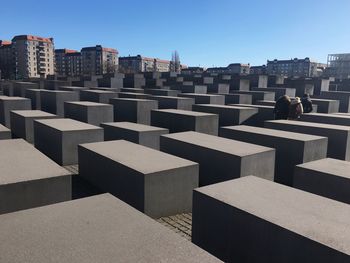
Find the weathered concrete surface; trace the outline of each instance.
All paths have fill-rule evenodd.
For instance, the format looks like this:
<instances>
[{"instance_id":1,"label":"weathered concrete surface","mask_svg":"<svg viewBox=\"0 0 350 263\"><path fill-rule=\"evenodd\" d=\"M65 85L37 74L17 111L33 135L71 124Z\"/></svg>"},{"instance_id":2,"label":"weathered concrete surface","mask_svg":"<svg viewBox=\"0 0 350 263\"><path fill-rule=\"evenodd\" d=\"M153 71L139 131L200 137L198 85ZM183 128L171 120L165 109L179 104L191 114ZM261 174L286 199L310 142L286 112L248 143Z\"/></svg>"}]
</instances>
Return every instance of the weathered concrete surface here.
<instances>
[{"instance_id":1,"label":"weathered concrete surface","mask_svg":"<svg viewBox=\"0 0 350 263\"><path fill-rule=\"evenodd\" d=\"M123 140L112 141L86 144L79 145L79 172L81 176L100 189L112 194L148 215L156 218L191 211L192 203L192 190L198 186L198 164L184 159L180 158L146 147Z\"/></svg>"},{"instance_id":2,"label":"weathered concrete surface","mask_svg":"<svg viewBox=\"0 0 350 263\"><path fill-rule=\"evenodd\" d=\"M168 129L151 126L129 122L113 122L109 123L102 123L101 125L104 129L104 141L115 140L121 140L121 139L129 141L158 150L159 146L160 136L169 133Z\"/></svg>"},{"instance_id":3,"label":"weathered concrete surface","mask_svg":"<svg viewBox=\"0 0 350 263\"><path fill-rule=\"evenodd\" d=\"M330 124L339 125L350 126L350 116L342 115L331 114L323 113L309 113L307 114L303 114L300 119L303 121L308 122L312 122Z\"/></svg>"},{"instance_id":4,"label":"weathered concrete surface","mask_svg":"<svg viewBox=\"0 0 350 263\"><path fill-rule=\"evenodd\" d=\"M0 124L0 140L6 139L10 139L12 138L11 131L11 130Z\"/></svg>"},{"instance_id":5,"label":"weathered concrete surface","mask_svg":"<svg viewBox=\"0 0 350 263\"><path fill-rule=\"evenodd\" d=\"M323 159L302 164L296 166L294 176L294 182L293 186L296 188L322 196L350 204L350 162L329 158Z\"/></svg>"},{"instance_id":6,"label":"weathered concrete surface","mask_svg":"<svg viewBox=\"0 0 350 263\"><path fill-rule=\"evenodd\" d=\"M195 131L214 135L218 135L219 116L216 114L206 113L191 111L167 109L161 110L152 110L151 115L151 124L154 126L161 127L169 129L169 133L188 131Z\"/></svg>"},{"instance_id":7,"label":"weathered concrete surface","mask_svg":"<svg viewBox=\"0 0 350 263\"><path fill-rule=\"evenodd\" d=\"M10 129L11 128L10 115L10 111L15 110L31 110L31 103L30 99L20 97L16 97L0 96L0 123L4 125L8 128Z\"/></svg>"},{"instance_id":8,"label":"weathered concrete surface","mask_svg":"<svg viewBox=\"0 0 350 263\"><path fill-rule=\"evenodd\" d=\"M34 146L60 165L69 165L78 163L78 159L77 144L102 141L104 138L103 129L99 127L70 119L49 119L45 120L34 120Z\"/></svg>"},{"instance_id":9,"label":"weathered concrete surface","mask_svg":"<svg viewBox=\"0 0 350 263\"><path fill-rule=\"evenodd\" d=\"M27 142L32 143L34 142L34 123L33 125L34 120L41 119L53 119L58 117L59 116L53 114L38 110L21 110L17 111L11 111L10 115L11 119L11 130L14 137L22 138L26 140Z\"/></svg>"},{"instance_id":10,"label":"weathered concrete surface","mask_svg":"<svg viewBox=\"0 0 350 263\"><path fill-rule=\"evenodd\" d=\"M339 111L347 113L350 112L350 92L329 91L328 91L322 91L320 96L318 97L324 99L328 99L339 100L340 105L339 107Z\"/></svg>"},{"instance_id":11,"label":"weathered concrete surface","mask_svg":"<svg viewBox=\"0 0 350 263\"><path fill-rule=\"evenodd\" d=\"M32 109L35 110L41 110L41 94L40 96L41 89L27 89L25 95L25 97L31 100Z\"/></svg>"},{"instance_id":12,"label":"weathered concrete surface","mask_svg":"<svg viewBox=\"0 0 350 263\"><path fill-rule=\"evenodd\" d=\"M254 126L263 127L266 120L273 120L275 119L274 112L274 107L272 106L257 105L247 104L231 104L231 106L235 106L244 107L254 108L258 109L258 113L254 115L250 118L246 120L245 124Z\"/></svg>"},{"instance_id":13,"label":"weathered concrete surface","mask_svg":"<svg viewBox=\"0 0 350 263\"><path fill-rule=\"evenodd\" d=\"M78 93L73 91L53 90L43 90L40 92L41 98L41 108L43 111L58 115L59 116L63 118L64 116L64 102L67 101L79 101L79 97Z\"/></svg>"},{"instance_id":14,"label":"weathered concrete surface","mask_svg":"<svg viewBox=\"0 0 350 263\"><path fill-rule=\"evenodd\" d=\"M238 125L243 123L254 115L258 113L258 109L254 108L234 106L223 105L205 104L196 104L192 106L193 111L211 113L220 115L219 116L219 126Z\"/></svg>"},{"instance_id":15,"label":"weathered concrete surface","mask_svg":"<svg viewBox=\"0 0 350 263\"><path fill-rule=\"evenodd\" d=\"M100 90L84 90L80 91L80 99L83 101L88 101L100 103L104 103L108 104L110 99L113 98L118 97L118 93L114 91Z\"/></svg>"},{"instance_id":16,"label":"weathered concrete surface","mask_svg":"<svg viewBox=\"0 0 350 263\"><path fill-rule=\"evenodd\" d=\"M0 214L40 206L46 205L71 199L71 174L66 170L59 166L37 150L33 146L21 139L13 139L9 140L0 140ZM2 260L3 253L0 253L0 261L3 262Z\"/></svg>"},{"instance_id":17,"label":"weathered concrete surface","mask_svg":"<svg viewBox=\"0 0 350 263\"><path fill-rule=\"evenodd\" d=\"M190 111L192 108L192 106L195 102L196 101L192 98L179 97L165 96L151 96L150 99L159 101L158 102L158 105L159 109L173 109L186 110Z\"/></svg>"},{"instance_id":18,"label":"weathered concrete surface","mask_svg":"<svg viewBox=\"0 0 350 263\"><path fill-rule=\"evenodd\" d=\"M196 132L184 132L161 136L160 145L160 149L165 152L196 162L200 164L199 171L199 186L212 184L253 174L260 177L270 180L274 180L275 153L274 149L261 146L205 134Z\"/></svg>"},{"instance_id":19,"label":"weathered concrete surface","mask_svg":"<svg viewBox=\"0 0 350 263\"><path fill-rule=\"evenodd\" d=\"M272 121L265 121L265 127L275 129L302 133L315 135L320 136L328 137L327 157L350 161L350 126L331 125L329 124L315 123L298 121L278 120Z\"/></svg>"},{"instance_id":20,"label":"weathered concrete surface","mask_svg":"<svg viewBox=\"0 0 350 263\"><path fill-rule=\"evenodd\" d=\"M339 112L339 108L340 106L339 100L324 99L320 99L312 98L312 103L318 106L317 112L320 113L335 113Z\"/></svg>"},{"instance_id":21,"label":"weathered concrete surface","mask_svg":"<svg viewBox=\"0 0 350 263\"><path fill-rule=\"evenodd\" d=\"M268 262L272 263L319 262L348 262L350 255L350 209L349 205L255 177L250 176L200 188L194 190L192 232L192 242L196 244L226 262Z\"/></svg>"},{"instance_id":22,"label":"weathered concrete surface","mask_svg":"<svg viewBox=\"0 0 350 263\"><path fill-rule=\"evenodd\" d=\"M0 216L0 230L2 234L0 240L3 245L0 248L0 258L2 262L41 262L52 263L56 262L85 263L91 263L102 262L106 263L119 262L220 262L219 260L166 228L153 220L137 211L118 199L109 194L104 194L96 196L5 215Z\"/></svg>"},{"instance_id":23,"label":"weathered concrete surface","mask_svg":"<svg viewBox=\"0 0 350 263\"><path fill-rule=\"evenodd\" d=\"M225 104L252 104L252 95L248 94L224 94L220 93L219 95L224 95L225 97Z\"/></svg>"},{"instance_id":24,"label":"weathered concrete surface","mask_svg":"<svg viewBox=\"0 0 350 263\"><path fill-rule=\"evenodd\" d=\"M231 139L260 145L277 149L276 150L275 171L275 176L274 178L276 182L292 186L293 182L294 169L295 165L319 159L326 158L328 138L306 134L283 131L242 125L236 126L222 127L219 132L220 136Z\"/></svg>"},{"instance_id":25,"label":"weathered concrete surface","mask_svg":"<svg viewBox=\"0 0 350 263\"><path fill-rule=\"evenodd\" d=\"M224 105L225 103L225 96L221 95L213 94L204 94L186 93L181 93L183 94L178 94L179 97L183 97L192 98L195 100L195 104L209 104Z\"/></svg>"},{"instance_id":26,"label":"weathered concrete surface","mask_svg":"<svg viewBox=\"0 0 350 263\"><path fill-rule=\"evenodd\" d=\"M245 94L252 95L252 101L254 104L256 100L274 100L275 98L275 94L274 92L260 91L230 91L230 93L235 94Z\"/></svg>"}]
</instances>

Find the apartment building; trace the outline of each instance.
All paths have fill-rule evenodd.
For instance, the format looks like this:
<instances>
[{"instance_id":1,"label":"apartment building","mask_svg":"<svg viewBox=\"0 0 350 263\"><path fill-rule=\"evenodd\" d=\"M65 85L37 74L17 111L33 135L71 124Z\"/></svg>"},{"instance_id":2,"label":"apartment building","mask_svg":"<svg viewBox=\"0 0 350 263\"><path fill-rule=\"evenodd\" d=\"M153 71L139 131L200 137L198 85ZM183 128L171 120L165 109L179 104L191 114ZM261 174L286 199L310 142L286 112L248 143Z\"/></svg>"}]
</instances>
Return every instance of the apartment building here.
<instances>
[{"instance_id":1,"label":"apartment building","mask_svg":"<svg viewBox=\"0 0 350 263\"><path fill-rule=\"evenodd\" d=\"M53 38L45 38L36 36L28 35L22 35L16 36L12 39L12 44L14 63L15 79L46 77L47 75L51 75L55 73L54 58L54 47Z\"/></svg>"},{"instance_id":2,"label":"apartment building","mask_svg":"<svg viewBox=\"0 0 350 263\"><path fill-rule=\"evenodd\" d=\"M169 72L170 70L171 61L154 58L144 57L140 55L135 56L119 57L119 71L123 73L128 73L149 72Z\"/></svg>"},{"instance_id":3,"label":"apartment building","mask_svg":"<svg viewBox=\"0 0 350 263\"><path fill-rule=\"evenodd\" d=\"M0 64L1 78L6 79L14 78L14 63L12 45L11 41L0 40Z\"/></svg>"},{"instance_id":4,"label":"apartment building","mask_svg":"<svg viewBox=\"0 0 350 263\"><path fill-rule=\"evenodd\" d=\"M55 62L56 74L59 76L80 76L81 74L81 53L75 50L67 49L56 49L55 52Z\"/></svg>"},{"instance_id":5,"label":"apartment building","mask_svg":"<svg viewBox=\"0 0 350 263\"><path fill-rule=\"evenodd\" d=\"M327 65L328 67L325 74L326 76L333 77L340 79L346 79L350 78L350 53L343 53L339 54L329 54L327 60Z\"/></svg>"},{"instance_id":6,"label":"apartment building","mask_svg":"<svg viewBox=\"0 0 350 263\"><path fill-rule=\"evenodd\" d=\"M250 72L250 64L235 63L231 63L233 64L230 64L226 67L215 67L207 68L206 72L211 73L215 73L234 74L249 74Z\"/></svg>"},{"instance_id":7,"label":"apartment building","mask_svg":"<svg viewBox=\"0 0 350 263\"><path fill-rule=\"evenodd\" d=\"M93 47L86 47L82 48L81 52L81 56L82 74L85 75L99 75L116 72L118 65L118 51L115 49L102 47L101 45L97 45Z\"/></svg>"},{"instance_id":8,"label":"apartment building","mask_svg":"<svg viewBox=\"0 0 350 263\"><path fill-rule=\"evenodd\" d=\"M267 60L267 73L271 75L280 75L288 77L316 77L321 75L326 66L325 64L320 63L310 60L308 57L304 59L300 59L296 58L288 60L278 60L276 59L271 61Z\"/></svg>"}]
</instances>

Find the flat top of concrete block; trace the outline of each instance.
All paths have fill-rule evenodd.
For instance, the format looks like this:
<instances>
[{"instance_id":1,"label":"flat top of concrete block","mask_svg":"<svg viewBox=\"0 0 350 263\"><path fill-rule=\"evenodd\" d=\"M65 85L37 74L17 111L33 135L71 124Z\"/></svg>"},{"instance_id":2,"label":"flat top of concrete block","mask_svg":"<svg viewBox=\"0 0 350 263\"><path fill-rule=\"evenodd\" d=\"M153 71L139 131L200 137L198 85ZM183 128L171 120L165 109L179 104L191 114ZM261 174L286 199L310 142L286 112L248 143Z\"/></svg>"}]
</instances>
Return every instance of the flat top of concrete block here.
<instances>
[{"instance_id":1,"label":"flat top of concrete block","mask_svg":"<svg viewBox=\"0 0 350 263\"><path fill-rule=\"evenodd\" d=\"M3 244L0 248L2 262L48 262L92 263L101 262L109 263L116 262L221 262L216 258L135 209L109 194L103 194L67 202L6 214L0 216L0 229L1 233L0 240Z\"/></svg>"},{"instance_id":2,"label":"flat top of concrete block","mask_svg":"<svg viewBox=\"0 0 350 263\"><path fill-rule=\"evenodd\" d=\"M259 105L251 104L228 104L231 106L249 107L258 108L266 109L270 109L273 110L274 108L274 106Z\"/></svg>"},{"instance_id":3,"label":"flat top of concrete block","mask_svg":"<svg viewBox=\"0 0 350 263\"><path fill-rule=\"evenodd\" d=\"M204 116L217 116L217 114L206 113L193 111L182 110L174 109L163 109L159 110L153 110L151 111L159 112L163 112L167 113L174 114L182 115L199 117Z\"/></svg>"},{"instance_id":4,"label":"flat top of concrete block","mask_svg":"<svg viewBox=\"0 0 350 263\"><path fill-rule=\"evenodd\" d=\"M71 94L75 94L75 93L74 91L62 90L50 90L42 89L41 92L50 93L60 93L64 94L62 93Z\"/></svg>"},{"instance_id":5,"label":"flat top of concrete block","mask_svg":"<svg viewBox=\"0 0 350 263\"><path fill-rule=\"evenodd\" d=\"M333 102L338 100L327 99L313 98L311 98L311 102L312 101L318 102L316 101L323 102Z\"/></svg>"},{"instance_id":6,"label":"flat top of concrete block","mask_svg":"<svg viewBox=\"0 0 350 263\"><path fill-rule=\"evenodd\" d=\"M10 129L9 129L1 124L0 125L0 132L10 132Z\"/></svg>"},{"instance_id":7,"label":"flat top of concrete block","mask_svg":"<svg viewBox=\"0 0 350 263\"><path fill-rule=\"evenodd\" d=\"M87 87L72 86L60 86L59 88L63 89L76 90L85 90L90 88Z\"/></svg>"},{"instance_id":8,"label":"flat top of concrete block","mask_svg":"<svg viewBox=\"0 0 350 263\"><path fill-rule=\"evenodd\" d=\"M85 90L81 91L84 93L86 92L90 93L103 94L117 94L117 92L113 91L102 90L92 89L90 90Z\"/></svg>"},{"instance_id":9,"label":"flat top of concrete block","mask_svg":"<svg viewBox=\"0 0 350 263\"><path fill-rule=\"evenodd\" d=\"M21 81L17 81L13 83L24 84L31 84L29 85L37 84L34 82L27 82Z\"/></svg>"},{"instance_id":10,"label":"flat top of concrete block","mask_svg":"<svg viewBox=\"0 0 350 263\"><path fill-rule=\"evenodd\" d=\"M183 167L195 165L197 163L190 161L168 154L143 146L128 141L122 140L116 140L114 141L110 141L94 143L81 144L80 146L90 150L96 153L112 160L116 161L141 173L146 174Z\"/></svg>"},{"instance_id":11,"label":"flat top of concrete block","mask_svg":"<svg viewBox=\"0 0 350 263\"><path fill-rule=\"evenodd\" d=\"M215 108L230 109L245 110L249 109L258 111L253 107L246 107L230 105L211 104L196 104L196 106L206 107L211 108Z\"/></svg>"},{"instance_id":12,"label":"flat top of concrete block","mask_svg":"<svg viewBox=\"0 0 350 263\"><path fill-rule=\"evenodd\" d=\"M166 99L179 100L193 100L194 102L193 98L180 97L172 96L150 96L151 98L155 97L153 98L162 98Z\"/></svg>"},{"instance_id":13,"label":"flat top of concrete block","mask_svg":"<svg viewBox=\"0 0 350 263\"><path fill-rule=\"evenodd\" d=\"M229 92L235 94L236 93L240 94L238 93L245 94L263 94L261 93L266 94L274 94L274 92L266 91L250 91L252 90L248 91L237 90L233 90Z\"/></svg>"},{"instance_id":14,"label":"flat top of concrete block","mask_svg":"<svg viewBox=\"0 0 350 263\"><path fill-rule=\"evenodd\" d=\"M103 107L107 106L112 107L112 105L110 104L101 103L86 101L68 101L64 103L71 104L72 104L76 105L89 107L90 106L94 106L96 107L101 106L105 106Z\"/></svg>"},{"instance_id":15,"label":"flat top of concrete block","mask_svg":"<svg viewBox=\"0 0 350 263\"><path fill-rule=\"evenodd\" d=\"M306 113L301 116L312 116L325 117L332 118L345 119L349 119L350 121L350 116L348 115L333 114L329 113Z\"/></svg>"},{"instance_id":16,"label":"flat top of concrete block","mask_svg":"<svg viewBox=\"0 0 350 263\"><path fill-rule=\"evenodd\" d=\"M102 130L102 128L100 127L89 124L75 120L67 118L59 118L55 119L45 119L35 120L35 121L55 129L62 131L70 131L89 130Z\"/></svg>"},{"instance_id":17,"label":"flat top of concrete block","mask_svg":"<svg viewBox=\"0 0 350 263\"><path fill-rule=\"evenodd\" d=\"M21 97L16 97L4 96L0 96L0 100L3 101L21 101L19 100L26 101L30 101L30 99Z\"/></svg>"},{"instance_id":18,"label":"flat top of concrete block","mask_svg":"<svg viewBox=\"0 0 350 263\"><path fill-rule=\"evenodd\" d=\"M335 125L331 124L327 124L312 122L295 121L291 120L269 120L264 122L269 123L276 123L290 125L301 126L319 128L329 129L336 130L345 130L350 131L350 126Z\"/></svg>"},{"instance_id":19,"label":"flat top of concrete block","mask_svg":"<svg viewBox=\"0 0 350 263\"><path fill-rule=\"evenodd\" d=\"M300 133L285 131L273 129L256 127L243 125L238 125L236 126L232 126L222 127L222 129L230 130L234 130L246 132L253 133L270 136L281 138L292 139L290 140L304 141L302 142L308 141L324 139L327 137L324 137Z\"/></svg>"},{"instance_id":20,"label":"flat top of concrete block","mask_svg":"<svg viewBox=\"0 0 350 263\"><path fill-rule=\"evenodd\" d=\"M110 101L127 101L142 102L154 102L154 100L145 99L131 98L111 98ZM134 94L136 93L131 93Z\"/></svg>"},{"instance_id":21,"label":"flat top of concrete block","mask_svg":"<svg viewBox=\"0 0 350 263\"><path fill-rule=\"evenodd\" d=\"M235 155L240 156L245 156L263 152L270 151L274 151L274 149L262 146L230 139L220 137L212 135L190 131L186 132L182 132L165 135L161 135L164 137L169 138L183 142L203 147L212 149L218 151Z\"/></svg>"},{"instance_id":22,"label":"flat top of concrete block","mask_svg":"<svg viewBox=\"0 0 350 263\"><path fill-rule=\"evenodd\" d=\"M328 158L324 158L326 159L322 159L298 165L297 166L308 170L312 170L330 174L350 179L350 162L336 159Z\"/></svg>"},{"instance_id":23,"label":"flat top of concrete block","mask_svg":"<svg viewBox=\"0 0 350 263\"><path fill-rule=\"evenodd\" d=\"M67 170L61 167L43 154L33 146L22 139L11 139L9 140L0 140L0 185L41 179L66 175L70 174Z\"/></svg>"},{"instance_id":24,"label":"flat top of concrete block","mask_svg":"<svg viewBox=\"0 0 350 263\"><path fill-rule=\"evenodd\" d=\"M25 91L32 91L39 92L43 90L41 89L28 89Z\"/></svg>"},{"instance_id":25,"label":"flat top of concrete block","mask_svg":"<svg viewBox=\"0 0 350 263\"><path fill-rule=\"evenodd\" d=\"M348 255L350 254L350 206L346 204L296 189L252 176L248 176L196 189L196 191L212 197L262 219L315 241L340 251Z\"/></svg>"},{"instance_id":26,"label":"flat top of concrete block","mask_svg":"<svg viewBox=\"0 0 350 263\"><path fill-rule=\"evenodd\" d=\"M223 97L223 95L215 94L207 94L191 93L182 93L180 94L179 95L179 96L196 97Z\"/></svg>"},{"instance_id":27,"label":"flat top of concrete block","mask_svg":"<svg viewBox=\"0 0 350 263\"><path fill-rule=\"evenodd\" d=\"M57 115L49 113L44 111L38 110L17 110L13 111L10 111L18 115L25 117L56 117Z\"/></svg>"},{"instance_id":28,"label":"flat top of concrete block","mask_svg":"<svg viewBox=\"0 0 350 263\"><path fill-rule=\"evenodd\" d=\"M342 91L323 91L322 90L321 95L324 94L337 94L350 96L350 92Z\"/></svg>"},{"instance_id":29,"label":"flat top of concrete block","mask_svg":"<svg viewBox=\"0 0 350 263\"><path fill-rule=\"evenodd\" d=\"M111 122L107 123L103 123L100 125L104 127L107 126L126 129L135 131L139 132L154 131L168 131L168 129L152 126L141 124L129 122Z\"/></svg>"}]
</instances>

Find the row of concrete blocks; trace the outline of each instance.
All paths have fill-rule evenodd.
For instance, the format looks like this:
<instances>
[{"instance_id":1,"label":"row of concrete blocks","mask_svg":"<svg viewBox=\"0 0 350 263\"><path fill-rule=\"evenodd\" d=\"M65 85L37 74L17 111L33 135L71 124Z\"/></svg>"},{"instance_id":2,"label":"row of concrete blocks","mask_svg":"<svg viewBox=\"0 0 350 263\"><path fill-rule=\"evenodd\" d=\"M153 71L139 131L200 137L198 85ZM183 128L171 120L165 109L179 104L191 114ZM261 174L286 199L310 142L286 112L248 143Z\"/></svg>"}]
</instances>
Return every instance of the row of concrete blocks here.
<instances>
[{"instance_id":1,"label":"row of concrete blocks","mask_svg":"<svg viewBox=\"0 0 350 263\"><path fill-rule=\"evenodd\" d=\"M196 189L193 196L193 208L192 239L194 243L226 262L238 260L245 262L311 262L344 262L349 256L349 206L344 204L257 178L248 176L243 178ZM16 246L2 246L1 254L3 258L13 260L24 256L22 249L34 241L39 252L30 254L34 261L41 257L44 245L56 241L59 230L69 242L74 242L75 246L86 248L86 242L75 242L76 239L91 240L85 234L98 241L100 245L94 248L94 255L102 256L106 251L101 248L113 241L119 244L123 240L136 237L131 248L127 246L129 250L135 247L135 242L149 242L150 232L154 236L159 231L169 239L176 238L158 226L159 230L146 221L145 217L111 196L104 195L1 216L0 227L4 244L8 244L8 238L15 237ZM198 167L195 163L123 141L84 144L78 147L82 164L80 172L82 176L147 214L155 216L163 205L170 211L169 201L172 208L192 197L192 189L196 187L196 171ZM66 186L70 181L70 175L62 168L56 166L32 147L20 140L3 140L0 144L9 150L7 155L1 155L1 163L8 165L1 174L7 183L3 193L2 205L17 204L17 209L25 209L28 204L38 198L39 206L69 199ZM300 165L296 173L295 186L318 193L318 181L329 192L334 194L330 189L349 180L349 163L328 159L324 159ZM46 254L67 256L66 251L59 249L62 245L57 244L59 248L55 246L44 249ZM23 180L24 171L27 176L26 180L27 190L21 191L23 186L15 180ZM136 228L142 232L143 238L137 235L134 228L141 225L146 228ZM90 254L88 249L83 253L79 253L79 260ZM21 195L12 196L11 192L27 194L27 198L23 200ZM109 238L111 229L115 229L115 238ZM151 255L162 251L167 242ZM111 228L110 224L124 226L121 228ZM171 196L173 192L180 195L173 200ZM206 261L197 255L193 260ZM147 157L140 164L140 155ZM197 248L185 243L182 247ZM55 225L54 229L48 233L47 229ZM96 235L102 235L104 239L96 239ZM113 252L122 251L113 246ZM50 176L42 175L49 170ZM333 174L336 166L338 174ZM103 229L109 232L104 235ZM175 173L178 180L174 181ZM13 234L21 231L20 235ZM151 202L157 204L152 207Z\"/></svg>"}]
</instances>

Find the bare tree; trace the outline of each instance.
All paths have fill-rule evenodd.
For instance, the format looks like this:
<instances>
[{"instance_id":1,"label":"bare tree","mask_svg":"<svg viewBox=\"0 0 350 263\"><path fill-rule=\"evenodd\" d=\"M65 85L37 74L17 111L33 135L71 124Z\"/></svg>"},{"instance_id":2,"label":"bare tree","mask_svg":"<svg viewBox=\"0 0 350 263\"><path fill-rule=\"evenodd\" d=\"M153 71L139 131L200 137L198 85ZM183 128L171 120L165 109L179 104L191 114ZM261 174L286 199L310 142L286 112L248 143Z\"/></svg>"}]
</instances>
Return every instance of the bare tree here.
<instances>
[{"instance_id":1,"label":"bare tree","mask_svg":"<svg viewBox=\"0 0 350 263\"><path fill-rule=\"evenodd\" d=\"M170 65L170 71L173 72L180 72L181 70L181 66L179 54L176 50L173 52L172 53L172 59Z\"/></svg>"}]
</instances>

